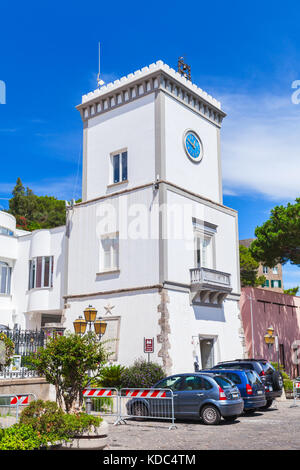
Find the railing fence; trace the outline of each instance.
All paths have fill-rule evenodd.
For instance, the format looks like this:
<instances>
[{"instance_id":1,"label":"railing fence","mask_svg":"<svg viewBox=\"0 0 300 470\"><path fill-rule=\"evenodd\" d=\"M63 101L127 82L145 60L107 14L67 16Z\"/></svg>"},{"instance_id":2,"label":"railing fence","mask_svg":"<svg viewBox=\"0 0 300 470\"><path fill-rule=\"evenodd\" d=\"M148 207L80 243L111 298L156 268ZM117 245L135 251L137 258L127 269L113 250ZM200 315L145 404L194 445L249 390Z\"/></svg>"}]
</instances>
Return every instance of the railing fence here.
<instances>
[{"instance_id":1,"label":"railing fence","mask_svg":"<svg viewBox=\"0 0 300 470\"><path fill-rule=\"evenodd\" d=\"M127 419L166 420L172 421L169 429L176 428L175 424L174 401L174 396L172 390L168 389L146 389L124 388L120 390L113 388L86 388L83 392L87 413L99 412L103 415L108 415L116 417L115 425L125 423Z\"/></svg>"},{"instance_id":2,"label":"railing fence","mask_svg":"<svg viewBox=\"0 0 300 470\"><path fill-rule=\"evenodd\" d=\"M37 352L38 348L45 347L47 336L43 330L1 329L1 332L5 334L8 338L12 340L15 346L14 355L21 357L17 364L14 360L11 365L7 367L0 367L0 379L17 378L27 378L40 376L37 372L31 369L30 358L30 354Z\"/></svg>"}]
</instances>

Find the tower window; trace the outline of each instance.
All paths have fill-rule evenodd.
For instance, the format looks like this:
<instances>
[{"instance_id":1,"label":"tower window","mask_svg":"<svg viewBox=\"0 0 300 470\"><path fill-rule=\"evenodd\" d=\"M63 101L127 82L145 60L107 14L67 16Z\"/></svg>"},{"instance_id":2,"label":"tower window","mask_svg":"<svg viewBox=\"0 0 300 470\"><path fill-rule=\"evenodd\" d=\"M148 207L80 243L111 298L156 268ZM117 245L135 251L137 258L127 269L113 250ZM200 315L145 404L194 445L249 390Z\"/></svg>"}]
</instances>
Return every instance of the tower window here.
<instances>
[{"instance_id":1,"label":"tower window","mask_svg":"<svg viewBox=\"0 0 300 470\"><path fill-rule=\"evenodd\" d=\"M128 177L128 164L127 166L128 155L127 151L123 151L112 155L112 183L114 184L119 183L123 181L127 181Z\"/></svg>"},{"instance_id":2,"label":"tower window","mask_svg":"<svg viewBox=\"0 0 300 470\"><path fill-rule=\"evenodd\" d=\"M101 242L100 267L102 271L115 270L119 268L119 233L104 235L101 238Z\"/></svg>"}]
</instances>

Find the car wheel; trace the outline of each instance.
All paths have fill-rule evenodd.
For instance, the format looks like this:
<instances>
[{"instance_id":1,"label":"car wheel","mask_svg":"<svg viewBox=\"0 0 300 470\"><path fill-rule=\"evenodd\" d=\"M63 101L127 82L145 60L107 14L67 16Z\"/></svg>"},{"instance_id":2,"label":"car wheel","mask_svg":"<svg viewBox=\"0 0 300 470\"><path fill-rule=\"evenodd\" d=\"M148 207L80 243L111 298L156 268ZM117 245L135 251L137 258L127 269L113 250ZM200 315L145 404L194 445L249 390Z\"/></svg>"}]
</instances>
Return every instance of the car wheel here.
<instances>
[{"instance_id":1,"label":"car wheel","mask_svg":"<svg viewBox=\"0 0 300 470\"><path fill-rule=\"evenodd\" d=\"M215 407L211 405L207 405L206 407L205 405L201 411L201 417L205 425L215 425L219 424L221 419L221 415L218 409Z\"/></svg>"},{"instance_id":2,"label":"car wheel","mask_svg":"<svg viewBox=\"0 0 300 470\"><path fill-rule=\"evenodd\" d=\"M230 416L224 416L224 420L228 422L232 422L236 420L238 416L239 415L234 415Z\"/></svg>"},{"instance_id":3,"label":"car wheel","mask_svg":"<svg viewBox=\"0 0 300 470\"><path fill-rule=\"evenodd\" d=\"M144 417L148 416L148 411L145 405L141 403L135 403L132 407L132 415L136 416L137 418L135 419L139 420L143 418Z\"/></svg>"},{"instance_id":4,"label":"car wheel","mask_svg":"<svg viewBox=\"0 0 300 470\"><path fill-rule=\"evenodd\" d=\"M264 410L270 408L273 402L273 400L267 400L267 401L266 405L260 408L260 409Z\"/></svg>"}]
</instances>

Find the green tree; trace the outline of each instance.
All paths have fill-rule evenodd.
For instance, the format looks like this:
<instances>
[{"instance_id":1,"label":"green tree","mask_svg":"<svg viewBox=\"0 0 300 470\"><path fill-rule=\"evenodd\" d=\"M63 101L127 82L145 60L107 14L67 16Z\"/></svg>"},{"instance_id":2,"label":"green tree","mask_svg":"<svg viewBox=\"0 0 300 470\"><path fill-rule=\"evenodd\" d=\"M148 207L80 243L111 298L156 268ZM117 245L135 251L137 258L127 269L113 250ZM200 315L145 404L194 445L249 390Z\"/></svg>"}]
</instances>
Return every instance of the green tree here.
<instances>
[{"instance_id":1,"label":"green tree","mask_svg":"<svg viewBox=\"0 0 300 470\"><path fill-rule=\"evenodd\" d=\"M265 276L261 276L257 277L258 270L259 264L252 256L250 251L251 250L241 244L239 248L240 256L240 271L241 283L242 287L251 286L258 286L264 284L265 280Z\"/></svg>"},{"instance_id":2,"label":"green tree","mask_svg":"<svg viewBox=\"0 0 300 470\"><path fill-rule=\"evenodd\" d=\"M284 293L289 295L296 296L299 290L299 286L296 287L284 290Z\"/></svg>"},{"instance_id":3,"label":"green tree","mask_svg":"<svg viewBox=\"0 0 300 470\"><path fill-rule=\"evenodd\" d=\"M70 333L63 336L57 335L49 339L45 348L41 348L32 356L31 360L32 368L45 376L47 382L54 385L56 390L56 401L61 408L64 405L67 412L73 409L76 402L81 406L83 402L82 390L92 381L89 375L89 370L93 378L99 377L102 365L107 362L108 354L104 348L104 344L96 340L96 336L92 333L82 336Z\"/></svg>"},{"instance_id":4,"label":"green tree","mask_svg":"<svg viewBox=\"0 0 300 470\"><path fill-rule=\"evenodd\" d=\"M272 267L279 263L284 264L290 261L292 264L300 266L300 198L297 198L294 204L288 203L287 206L277 206L272 209L270 217L263 225L256 228L255 232L256 238L252 243L250 247L252 256L257 260L270 267Z\"/></svg>"},{"instance_id":5,"label":"green tree","mask_svg":"<svg viewBox=\"0 0 300 470\"><path fill-rule=\"evenodd\" d=\"M11 363L14 352L15 347L13 341L9 338L7 336L4 332L0 332L0 369L7 366Z\"/></svg>"},{"instance_id":6,"label":"green tree","mask_svg":"<svg viewBox=\"0 0 300 470\"><path fill-rule=\"evenodd\" d=\"M66 216L65 201L56 198L52 196L36 196L31 189L27 187L25 191L25 189L20 178L18 178L15 186L12 192L12 197L9 201L9 208L8 212L16 217L17 224L17 228L30 231L43 228L47 229L63 225L66 223Z\"/></svg>"}]
</instances>

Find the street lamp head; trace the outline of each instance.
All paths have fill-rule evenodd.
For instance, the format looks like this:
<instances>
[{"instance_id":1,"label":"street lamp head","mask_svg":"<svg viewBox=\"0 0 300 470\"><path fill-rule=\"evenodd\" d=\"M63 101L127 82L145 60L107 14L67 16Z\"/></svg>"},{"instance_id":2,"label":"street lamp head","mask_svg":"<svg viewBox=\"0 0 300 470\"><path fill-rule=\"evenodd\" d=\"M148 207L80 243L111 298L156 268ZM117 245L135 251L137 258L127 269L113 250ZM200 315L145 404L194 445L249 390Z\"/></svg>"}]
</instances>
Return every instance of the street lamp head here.
<instances>
[{"instance_id":1,"label":"street lamp head","mask_svg":"<svg viewBox=\"0 0 300 470\"><path fill-rule=\"evenodd\" d=\"M85 333L86 329L87 323L82 317L83 316L78 316L80 317L73 322L74 329L76 334L82 335Z\"/></svg>"},{"instance_id":2,"label":"street lamp head","mask_svg":"<svg viewBox=\"0 0 300 470\"><path fill-rule=\"evenodd\" d=\"M273 336L274 330L274 329L271 325L268 329L267 327L267 332L269 336Z\"/></svg>"},{"instance_id":3,"label":"street lamp head","mask_svg":"<svg viewBox=\"0 0 300 470\"><path fill-rule=\"evenodd\" d=\"M99 335L100 339L101 339L104 334L105 334L107 326L107 322L103 321L101 318L97 318L94 322L94 327L96 335Z\"/></svg>"},{"instance_id":4,"label":"street lamp head","mask_svg":"<svg viewBox=\"0 0 300 470\"><path fill-rule=\"evenodd\" d=\"M94 323L95 319L96 319L97 311L95 308L90 305L84 310L85 321L89 323Z\"/></svg>"},{"instance_id":5,"label":"street lamp head","mask_svg":"<svg viewBox=\"0 0 300 470\"><path fill-rule=\"evenodd\" d=\"M265 343L268 345L273 345L275 341L275 337L273 336L268 335L270 334L266 334L264 337Z\"/></svg>"}]
</instances>

